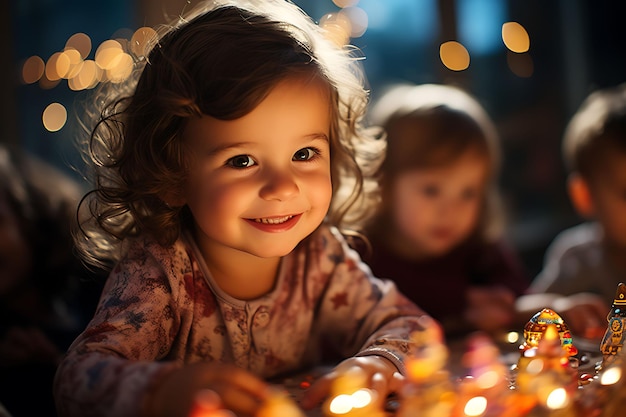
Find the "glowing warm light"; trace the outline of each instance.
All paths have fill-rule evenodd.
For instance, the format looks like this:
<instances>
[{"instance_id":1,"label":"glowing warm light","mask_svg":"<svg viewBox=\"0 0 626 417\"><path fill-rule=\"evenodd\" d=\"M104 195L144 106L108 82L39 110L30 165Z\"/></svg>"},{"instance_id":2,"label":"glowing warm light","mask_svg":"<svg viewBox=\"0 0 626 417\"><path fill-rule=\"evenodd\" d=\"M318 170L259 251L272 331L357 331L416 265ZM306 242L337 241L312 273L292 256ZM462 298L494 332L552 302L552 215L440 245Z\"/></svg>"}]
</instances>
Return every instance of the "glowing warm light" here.
<instances>
[{"instance_id":1,"label":"glowing warm light","mask_svg":"<svg viewBox=\"0 0 626 417\"><path fill-rule=\"evenodd\" d=\"M119 83L123 81L131 74L133 67L133 61L132 57L128 54L122 52L116 56L111 65L107 70L107 75L110 81L114 83Z\"/></svg>"},{"instance_id":2,"label":"glowing warm light","mask_svg":"<svg viewBox=\"0 0 626 417\"><path fill-rule=\"evenodd\" d=\"M51 55L46 64L45 73L48 80L55 81L60 79L69 69L70 64L69 59L67 56L61 54L61 52L56 52Z\"/></svg>"},{"instance_id":3,"label":"glowing warm light","mask_svg":"<svg viewBox=\"0 0 626 417\"><path fill-rule=\"evenodd\" d=\"M71 89L76 91L93 88L99 82L102 71L96 64L94 60L86 60L81 67L79 72L75 76L68 80L68 85Z\"/></svg>"},{"instance_id":4,"label":"glowing warm light","mask_svg":"<svg viewBox=\"0 0 626 417\"><path fill-rule=\"evenodd\" d=\"M368 406L372 401L372 396L371 392L367 389L359 389L351 395L352 403L353 408L362 408Z\"/></svg>"},{"instance_id":5,"label":"glowing warm light","mask_svg":"<svg viewBox=\"0 0 626 417\"><path fill-rule=\"evenodd\" d=\"M518 332L512 331L513 332L509 332L506 336L506 341L509 343L513 344L518 342L520 337L520 335Z\"/></svg>"},{"instance_id":6,"label":"glowing warm light","mask_svg":"<svg viewBox=\"0 0 626 417\"><path fill-rule=\"evenodd\" d=\"M476 382L479 387L483 389L487 389L496 386L500 379L499 374L495 371L487 371L482 374L476 378Z\"/></svg>"},{"instance_id":7,"label":"glowing warm light","mask_svg":"<svg viewBox=\"0 0 626 417\"><path fill-rule=\"evenodd\" d=\"M538 374L543 371L544 365L544 361L541 359L532 359L528 364L526 368L528 373L531 374Z\"/></svg>"},{"instance_id":8,"label":"glowing warm light","mask_svg":"<svg viewBox=\"0 0 626 417\"><path fill-rule=\"evenodd\" d=\"M83 63L82 56L81 58L80 52L72 48L67 48L62 53L68 60L69 64L69 68L62 78L66 78L69 79L77 75L80 71L82 67Z\"/></svg>"},{"instance_id":9,"label":"glowing warm light","mask_svg":"<svg viewBox=\"0 0 626 417\"><path fill-rule=\"evenodd\" d=\"M41 78L44 73L45 69L45 64L42 58L38 56L30 56L24 63L22 67L22 81L27 84L31 84L37 82Z\"/></svg>"},{"instance_id":10,"label":"glowing warm light","mask_svg":"<svg viewBox=\"0 0 626 417\"><path fill-rule=\"evenodd\" d=\"M152 45L157 39L157 32L153 28L147 27L141 27L134 32L131 38L129 47L132 53L139 57L143 57L147 56Z\"/></svg>"},{"instance_id":11,"label":"glowing warm light","mask_svg":"<svg viewBox=\"0 0 626 417\"><path fill-rule=\"evenodd\" d=\"M532 58L529 54L518 54L509 52L507 55L507 62L510 69L514 74L520 77L525 78L531 77L534 71L534 66Z\"/></svg>"},{"instance_id":12,"label":"glowing warm light","mask_svg":"<svg viewBox=\"0 0 626 417\"><path fill-rule=\"evenodd\" d=\"M65 124L67 120L67 112L65 108L62 104L58 103L53 103L48 105L44 111L42 117L43 124L46 129L51 132L55 132L61 129Z\"/></svg>"},{"instance_id":13,"label":"glowing warm light","mask_svg":"<svg viewBox=\"0 0 626 417\"><path fill-rule=\"evenodd\" d=\"M340 11L338 15L342 15L346 17L350 23L350 37L355 38L361 37L366 31L368 26L368 16L366 12L362 9L358 7L348 7Z\"/></svg>"},{"instance_id":14,"label":"glowing warm light","mask_svg":"<svg viewBox=\"0 0 626 417\"><path fill-rule=\"evenodd\" d=\"M345 414L351 411L353 407L352 404L352 399L350 395L345 394L341 394L333 398L329 405L329 409L331 413L338 414Z\"/></svg>"},{"instance_id":15,"label":"glowing warm light","mask_svg":"<svg viewBox=\"0 0 626 417\"><path fill-rule=\"evenodd\" d=\"M613 367L605 370L602 374L600 378L600 383L603 385L612 385L616 383L621 379L621 375L622 371L619 367Z\"/></svg>"},{"instance_id":16,"label":"glowing warm light","mask_svg":"<svg viewBox=\"0 0 626 417\"><path fill-rule=\"evenodd\" d=\"M486 411L487 407L487 399L482 396L478 396L472 398L468 400L464 408L464 413L466 416L470 416L474 417L482 415Z\"/></svg>"},{"instance_id":17,"label":"glowing warm light","mask_svg":"<svg viewBox=\"0 0 626 417\"><path fill-rule=\"evenodd\" d=\"M95 56L95 62L103 69L107 70L111 68L116 65L119 55L124 53L121 45L118 41L114 40L106 40L100 44L96 51Z\"/></svg>"},{"instance_id":18,"label":"glowing warm light","mask_svg":"<svg viewBox=\"0 0 626 417\"><path fill-rule=\"evenodd\" d=\"M567 393L564 388L557 388L550 392L547 398L546 402L546 406L551 409L560 409L566 406L569 402Z\"/></svg>"},{"instance_id":19,"label":"glowing warm light","mask_svg":"<svg viewBox=\"0 0 626 417\"><path fill-rule=\"evenodd\" d=\"M516 22L508 22L503 24L502 29L502 38L505 45L508 49L514 52L519 53L528 52L530 45L530 41L528 33L523 26Z\"/></svg>"},{"instance_id":20,"label":"glowing warm light","mask_svg":"<svg viewBox=\"0 0 626 417\"><path fill-rule=\"evenodd\" d=\"M443 64L449 69L455 71L461 71L467 69L470 63L470 57L466 48L461 44L455 41L449 41L444 43L440 47L440 58Z\"/></svg>"},{"instance_id":21,"label":"glowing warm light","mask_svg":"<svg viewBox=\"0 0 626 417\"><path fill-rule=\"evenodd\" d=\"M66 43L65 48L66 50L73 49L79 52L81 59L85 59L91 51L92 46L92 42L89 36L84 33L76 33L70 37Z\"/></svg>"},{"instance_id":22,"label":"glowing warm light","mask_svg":"<svg viewBox=\"0 0 626 417\"><path fill-rule=\"evenodd\" d=\"M335 5L341 8L345 8L349 7L354 6L359 3L359 0L332 0Z\"/></svg>"},{"instance_id":23,"label":"glowing warm light","mask_svg":"<svg viewBox=\"0 0 626 417\"><path fill-rule=\"evenodd\" d=\"M367 389L359 389L351 394L340 394L333 398L329 405L329 411L333 414L346 414L352 410L366 407L373 402L373 397L371 391Z\"/></svg>"},{"instance_id":24,"label":"glowing warm light","mask_svg":"<svg viewBox=\"0 0 626 417\"><path fill-rule=\"evenodd\" d=\"M320 20L319 25L325 32L326 37L337 45L342 46L348 43L350 34L352 31L351 23L349 19L345 14L337 13L330 13L323 16Z\"/></svg>"}]
</instances>

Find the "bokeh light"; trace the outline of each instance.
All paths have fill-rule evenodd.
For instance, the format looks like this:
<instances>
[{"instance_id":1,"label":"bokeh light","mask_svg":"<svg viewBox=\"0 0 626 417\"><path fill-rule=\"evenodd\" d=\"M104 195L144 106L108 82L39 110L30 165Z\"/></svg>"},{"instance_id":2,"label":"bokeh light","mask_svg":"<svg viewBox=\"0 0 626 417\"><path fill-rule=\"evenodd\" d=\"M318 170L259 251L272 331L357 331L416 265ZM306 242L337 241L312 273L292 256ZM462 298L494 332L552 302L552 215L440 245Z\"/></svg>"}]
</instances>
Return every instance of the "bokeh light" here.
<instances>
[{"instance_id":1,"label":"bokeh light","mask_svg":"<svg viewBox=\"0 0 626 417\"><path fill-rule=\"evenodd\" d=\"M467 69L470 63L470 56L466 48L458 42L454 41L449 41L444 43L440 47L440 58L443 64L449 69L455 71L461 71Z\"/></svg>"},{"instance_id":2,"label":"bokeh light","mask_svg":"<svg viewBox=\"0 0 626 417\"><path fill-rule=\"evenodd\" d=\"M62 77L63 78L69 79L77 75L80 70L83 64L83 60L81 55L79 51L73 48L66 48L61 54L66 58L69 63L69 68Z\"/></svg>"},{"instance_id":3,"label":"bokeh light","mask_svg":"<svg viewBox=\"0 0 626 417\"><path fill-rule=\"evenodd\" d=\"M45 63L41 57L35 55L28 58L23 64L21 73L22 77L22 82L26 84L31 84L37 82L41 78L44 73L45 69Z\"/></svg>"},{"instance_id":4,"label":"bokeh light","mask_svg":"<svg viewBox=\"0 0 626 417\"><path fill-rule=\"evenodd\" d=\"M66 42L65 49L73 49L79 52L81 59L86 59L89 54L90 54L92 46L92 42L90 37L84 33L76 33L69 38Z\"/></svg>"},{"instance_id":5,"label":"bokeh light","mask_svg":"<svg viewBox=\"0 0 626 417\"><path fill-rule=\"evenodd\" d=\"M480 375L476 379L476 384L482 389L488 389L496 386L500 379L498 372L491 370L493 371L487 371Z\"/></svg>"},{"instance_id":6,"label":"bokeh light","mask_svg":"<svg viewBox=\"0 0 626 417\"><path fill-rule=\"evenodd\" d=\"M120 83L124 81L131 73L133 68L133 60L131 56L127 53L121 52L113 59L110 66L106 69L106 73L109 80L114 83Z\"/></svg>"},{"instance_id":7,"label":"bokeh light","mask_svg":"<svg viewBox=\"0 0 626 417\"><path fill-rule=\"evenodd\" d=\"M513 344L518 342L520 338L520 336L519 332L513 331L509 332L508 332L506 336L506 339L508 343Z\"/></svg>"},{"instance_id":8,"label":"bokeh light","mask_svg":"<svg viewBox=\"0 0 626 417\"><path fill-rule=\"evenodd\" d=\"M69 57L68 57L60 52L54 52L49 58L46 64L45 73L46 78L51 81L55 81L59 80L69 71L70 63Z\"/></svg>"},{"instance_id":9,"label":"bokeh light","mask_svg":"<svg viewBox=\"0 0 626 417\"><path fill-rule=\"evenodd\" d=\"M152 45L157 39L157 32L153 28L147 27L141 27L134 32L131 38L129 46L131 51L135 56L139 57L143 57L147 56L150 49L151 49Z\"/></svg>"},{"instance_id":10,"label":"bokeh light","mask_svg":"<svg viewBox=\"0 0 626 417\"><path fill-rule=\"evenodd\" d=\"M552 390L548 396L546 402L546 406L551 409L559 409L563 408L569 404L569 398L567 393L564 388L557 388Z\"/></svg>"},{"instance_id":11,"label":"bokeh light","mask_svg":"<svg viewBox=\"0 0 626 417\"><path fill-rule=\"evenodd\" d=\"M502 27L502 38L506 47L513 52L518 53L523 53L528 51L530 47L530 41L528 33L522 25L516 22L505 22Z\"/></svg>"},{"instance_id":12,"label":"bokeh light","mask_svg":"<svg viewBox=\"0 0 626 417\"><path fill-rule=\"evenodd\" d=\"M95 56L95 61L102 69L107 70L114 67L119 59L119 55L123 53L122 46L118 41L114 40L106 40L100 44L96 51Z\"/></svg>"},{"instance_id":13,"label":"bokeh light","mask_svg":"<svg viewBox=\"0 0 626 417\"><path fill-rule=\"evenodd\" d=\"M345 414L351 411L353 407L352 406L352 399L350 395L344 394L340 394L342 395L338 395L332 399L329 405L329 409L331 413L338 414Z\"/></svg>"},{"instance_id":14,"label":"bokeh light","mask_svg":"<svg viewBox=\"0 0 626 417\"><path fill-rule=\"evenodd\" d=\"M52 103L47 106L43 113L42 118L43 124L46 129L51 132L55 132L61 129L65 124L67 120L67 112L65 108L62 104L58 103Z\"/></svg>"},{"instance_id":15,"label":"bokeh light","mask_svg":"<svg viewBox=\"0 0 626 417\"><path fill-rule=\"evenodd\" d=\"M366 31L368 26L368 16L366 12L361 8L357 7L348 7L343 9L338 13L341 15L346 16L350 24L350 37L355 38L361 37Z\"/></svg>"},{"instance_id":16,"label":"bokeh light","mask_svg":"<svg viewBox=\"0 0 626 417\"><path fill-rule=\"evenodd\" d=\"M618 367L612 367L605 370L602 374L600 378L600 383L603 385L612 385L618 382L621 378L622 370Z\"/></svg>"},{"instance_id":17,"label":"bokeh light","mask_svg":"<svg viewBox=\"0 0 626 417\"><path fill-rule=\"evenodd\" d=\"M352 31L352 25L348 16L341 13L329 13L320 18L319 25L325 32L325 36L337 45L341 46L346 45L349 41L350 35Z\"/></svg>"},{"instance_id":18,"label":"bokeh light","mask_svg":"<svg viewBox=\"0 0 626 417\"><path fill-rule=\"evenodd\" d=\"M486 411L487 407L487 399L482 396L478 396L472 398L468 400L464 408L464 413L466 416L470 416L474 417L482 415Z\"/></svg>"},{"instance_id":19,"label":"bokeh light","mask_svg":"<svg viewBox=\"0 0 626 417\"><path fill-rule=\"evenodd\" d=\"M68 80L68 85L72 90L77 91L81 90L88 89L95 87L100 80L102 76L103 71L97 65L94 60L85 60L80 70L75 76Z\"/></svg>"}]
</instances>

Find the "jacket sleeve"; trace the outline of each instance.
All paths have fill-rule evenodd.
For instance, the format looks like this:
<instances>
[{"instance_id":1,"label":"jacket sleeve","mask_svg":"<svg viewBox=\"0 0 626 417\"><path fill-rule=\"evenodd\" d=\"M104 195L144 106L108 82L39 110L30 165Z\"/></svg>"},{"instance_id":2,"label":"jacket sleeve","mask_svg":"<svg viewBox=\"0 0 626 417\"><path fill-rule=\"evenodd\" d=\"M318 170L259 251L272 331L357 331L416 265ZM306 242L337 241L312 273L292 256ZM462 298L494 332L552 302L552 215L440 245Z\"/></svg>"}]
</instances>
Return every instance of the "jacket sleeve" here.
<instances>
[{"instance_id":1,"label":"jacket sleeve","mask_svg":"<svg viewBox=\"0 0 626 417\"><path fill-rule=\"evenodd\" d=\"M180 324L180 313L177 307L179 289L175 280L169 280L162 264L146 253L123 261L109 274L97 311L85 330L72 344L58 368L54 383L54 393L59 415L71 417L108 416L124 417L140 415L141 398L159 376L178 367L178 363L164 361Z\"/></svg>"},{"instance_id":2,"label":"jacket sleeve","mask_svg":"<svg viewBox=\"0 0 626 417\"><path fill-rule=\"evenodd\" d=\"M443 343L443 334L439 324L400 292L392 281L374 277L369 267L362 262L357 252L351 249L336 229L329 229L329 233L321 244L320 264L322 269L330 275L320 301L319 315L315 326L325 343L332 342L343 357L355 356L380 355L392 361L401 373L405 374L405 358L413 352L414 343L411 339L411 333L432 326L433 334Z\"/></svg>"}]
</instances>

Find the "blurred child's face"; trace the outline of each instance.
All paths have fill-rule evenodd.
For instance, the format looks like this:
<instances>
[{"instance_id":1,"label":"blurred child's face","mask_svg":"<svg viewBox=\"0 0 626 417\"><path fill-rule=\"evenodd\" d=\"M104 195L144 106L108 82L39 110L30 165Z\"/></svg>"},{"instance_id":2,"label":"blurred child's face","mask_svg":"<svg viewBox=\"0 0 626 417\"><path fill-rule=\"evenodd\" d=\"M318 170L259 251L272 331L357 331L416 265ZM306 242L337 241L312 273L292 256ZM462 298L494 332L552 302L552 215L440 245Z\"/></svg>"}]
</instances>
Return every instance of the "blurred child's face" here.
<instances>
[{"instance_id":1,"label":"blurred child's face","mask_svg":"<svg viewBox=\"0 0 626 417\"><path fill-rule=\"evenodd\" d=\"M263 258L284 256L320 225L328 211L332 195L330 164L330 107L328 90L318 81L304 81L299 78L290 78L279 83L253 111L239 119L224 121L207 116L189 121L184 137L191 165L184 191L184 199L194 217L198 242L204 254L227 254L231 251L240 251Z\"/></svg>"},{"instance_id":2,"label":"blurred child's face","mask_svg":"<svg viewBox=\"0 0 626 417\"><path fill-rule=\"evenodd\" d=\"M392 184L389 205L400 238L409 245L416 256L436 256L443 255L467 238L474 230L480 215L484 198L487 167L486 159L473 152L467 152L451 163L440 167L412 169L400 174Z\"/></svg>"},{"instance_id":3,"label":"blurred child's face","mask_svg":"<svg viewBox=\"0 0 626 417\"><path fill-rule=\"evenodd\" d=\"M21 283L27 278L30 273L32 265L32 258L30 249L23 233L19 226L19 222L13 210L6 199L4 194L0 191L0 296L4 295Z\"/></svg>"},{"instance_id":4,"label":"blurred child's face","mask_svg":"<svg viewBox=\"0 0 626 417\"><path fill-rule=\"evenodd\" d=\"M611 244L626 250L626 154L620 153L613 153L607 157L603 167L604 171L599 173L596 178L592 178L589 183L589 190L593 203L594 215L603 226L604 232L606 237Z\"/></svg>"}]
</instances>

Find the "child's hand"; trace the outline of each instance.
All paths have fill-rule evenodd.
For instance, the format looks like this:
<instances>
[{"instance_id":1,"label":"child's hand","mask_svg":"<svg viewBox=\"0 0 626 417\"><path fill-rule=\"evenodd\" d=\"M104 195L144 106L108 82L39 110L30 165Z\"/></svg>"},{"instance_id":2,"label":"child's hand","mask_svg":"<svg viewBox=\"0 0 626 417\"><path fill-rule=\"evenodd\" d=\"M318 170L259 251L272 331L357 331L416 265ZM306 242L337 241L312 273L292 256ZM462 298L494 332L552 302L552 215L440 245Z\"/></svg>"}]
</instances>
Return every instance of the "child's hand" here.
<instances>
[{"instance_id":1,"label":"child's hand","mask_svg":"<svg viewBox=\"0 0 626 417\"><path fill-rule=\"evenodd\" d=\"M607 315L611 311L611 307L598 295L589 293L580 293L569 296L558 298L554 303L554 310L562 317L569 328L575 335L589 339L601 339L607 328Z\"/></svg>"},{"instance_id":2,"label":"child's hand","mask_svg":"<svg viewBox=\"0 0 626 417\"><path fill-rule=\"evenodd\" d=\"M263 381L252 374L236 366L203 362L199 362L184 367L169 374L159 383L154 391L146 398L144 415L152 417L188 417L193 415L192 410L197 408L200 403L205 402L205 393L210 392L216 394L213 402L220 401L219 409L230 410L240 416L253 416L259 408L263 401L267 399L271 392L269 386Z\"/></svg>"},{"instance_id":3,"label":"child's hand","mask_svg":"<svg viewBox=\"0 0 626 417\"><path fill-rule=\"evenodd\" d=\"M305 409L310 409L321 403L324 398L330 394L333 383L339 378L349 373L357 374L364 379L359 384L359 388L368 388L378 394L376 400L381 407L388 394L399 390L404 379L392 362L380 356L372 355L373 356L355 357L347 359L342 362L329 373L317 380L309 389L305 394L300 405Z\"/></svg>"},{"instance_id":4,"label":"child's hand","mask_svg":"<svg viewBox=\"0 0 626 417\"><path fill-rule=\"evenodd\" d=\"M501 286L481 287L475 286L468 289L466 296L467 306L464 314L466 322L479 330L490 332L497 330L506 329L514 322L516 316L515 303L515 294L510 290Z\"/></svg>"}]
</instances>

